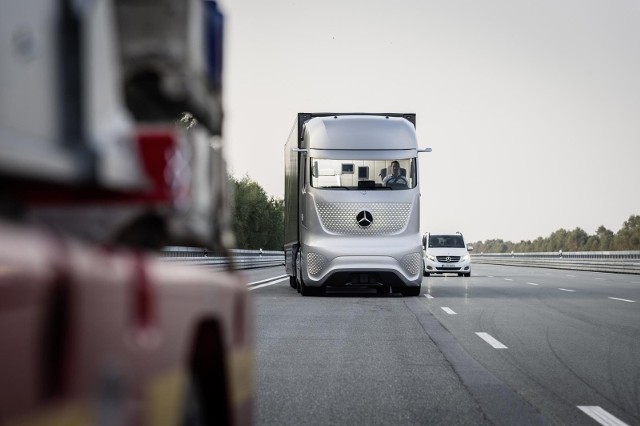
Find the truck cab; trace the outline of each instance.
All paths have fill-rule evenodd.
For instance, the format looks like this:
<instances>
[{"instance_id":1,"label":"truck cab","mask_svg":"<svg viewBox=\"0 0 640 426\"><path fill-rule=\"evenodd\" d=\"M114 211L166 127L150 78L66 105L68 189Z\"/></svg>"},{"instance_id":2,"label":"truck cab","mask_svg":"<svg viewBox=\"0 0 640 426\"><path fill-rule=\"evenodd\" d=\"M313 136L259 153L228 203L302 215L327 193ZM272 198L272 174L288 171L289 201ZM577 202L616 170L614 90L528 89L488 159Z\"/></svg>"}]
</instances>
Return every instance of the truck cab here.
<instances>
[{"instance_id":1,"label":"truck cab","mask_svg":"<svg viewBox=\"0 0 640 426\"><path fill-rule=\"evenodd\" d=\"M419 233L419 212L418 149L413 114L308 114L300 113L286 146L285 201L285 250L286 266L292 285L304 295L318 293L333 287L350 287L373 288L383 293L396 290L406 295L419 295L421 286L422 252Z\"/></svg>"}]
</instances>

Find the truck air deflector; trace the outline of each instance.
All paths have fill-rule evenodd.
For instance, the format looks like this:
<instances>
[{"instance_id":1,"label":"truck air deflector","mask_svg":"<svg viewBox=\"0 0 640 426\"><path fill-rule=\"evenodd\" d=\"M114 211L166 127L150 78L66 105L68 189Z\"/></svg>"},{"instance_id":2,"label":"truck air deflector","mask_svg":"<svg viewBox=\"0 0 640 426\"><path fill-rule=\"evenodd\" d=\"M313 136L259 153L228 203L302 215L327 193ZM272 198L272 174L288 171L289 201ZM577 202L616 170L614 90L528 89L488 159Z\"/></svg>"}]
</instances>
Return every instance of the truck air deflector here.
<instances>
[{"instance_id":1,"label":"truck air deflector","mask_svg":"<svg viewBox=\"0 0 640 426\"><path fill-rule=\"evenodd\" d=\"M347 116L372 116L386 118L392 117L397 118L402 118L410 122L415 129L416 125L416 113L330 113L326 112L324 113L298 113L297 122L297 127L298 131L297 136L299 142L303 140L303 135L306 122L315 117L331 117L335 119Z\"/></svg>"},{"instance_id":2,"label":"truck air deflector","mask_svg":"<svg viewBox=\"0 0 640 426\"><path fill-rule=\"evenodd\" d=\"M414 158L417 156L417 149L405 149L401 150L395 149L371 150L332 149L331 150L319 149L309 149L307 154L311 157L320 157L328 159L340 159L347 160L351 159L372 160L405 159Z\"/></svg>"},{"instance_id":3,"label":"truck air deflector","mask_svg":"<svg viewBox=\"0 0 640 426\"><path fill-rule=\"evenodd\" d=\"M414 127L410 122L401 118L385 118L370 116L350 116L338 119L324 118L315 118L308 121L305 125L302 143L309 141L310 145L300 145L304 148L327 149L379 150L391 147L395 149L417 149L417 141Z\"/></svg>"}]
</instances>

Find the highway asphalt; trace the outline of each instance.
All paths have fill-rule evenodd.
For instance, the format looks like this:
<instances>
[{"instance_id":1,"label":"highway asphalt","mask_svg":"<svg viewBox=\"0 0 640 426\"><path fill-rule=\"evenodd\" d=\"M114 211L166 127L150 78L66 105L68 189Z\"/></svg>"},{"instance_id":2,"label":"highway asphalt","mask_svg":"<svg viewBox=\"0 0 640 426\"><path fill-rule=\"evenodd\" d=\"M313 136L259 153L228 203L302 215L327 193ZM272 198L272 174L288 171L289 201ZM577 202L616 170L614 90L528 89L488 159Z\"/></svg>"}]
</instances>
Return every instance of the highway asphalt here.
<instances>
[{"instance_id":1,"label":"highway asphalt","mask_svg":"<svg viewBox=\"0 0 640 426\"><path fill-rule=\"evenodd\" d=\"M640 276L473 264L473 274L469 278L453 275L425 277L420 297L402 297L398 294L380 295L364 292L335 293L317 297L302 297L289 286L282 267L247 271L255 306L256 378L255 421L257 425L342 424L429 424L474 425L481 424L640 425Z\"/></svg>"}]
</instances>

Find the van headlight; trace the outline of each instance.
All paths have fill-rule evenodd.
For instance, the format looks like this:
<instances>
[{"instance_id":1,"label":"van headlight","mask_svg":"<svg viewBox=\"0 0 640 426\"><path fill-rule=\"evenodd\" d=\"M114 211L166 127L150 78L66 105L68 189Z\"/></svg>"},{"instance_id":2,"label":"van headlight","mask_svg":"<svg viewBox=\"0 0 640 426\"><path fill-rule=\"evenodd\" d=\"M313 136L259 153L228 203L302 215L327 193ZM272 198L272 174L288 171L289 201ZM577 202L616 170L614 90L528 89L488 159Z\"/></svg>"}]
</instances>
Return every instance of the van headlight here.
<instances>
[{"instance_id":1,"label":"van headlight","mask_svg":"<svg viewBox=\"0 0 640 426\"><path fill-rule=\"evenodd\" d=\"M431 262L436 262L436 257L430 254L427 254L426 256L428 260L433 261Z\"/></svg>"},{"instance_id":2,"label":"van headlight","mask_svg":"<svg viewBox=\"0 0 640 426\"><path fill-rule=\"evenodd\" d=\"M470 260L470 256L468 253L467 255L463 256L461 260L462 261L466 261Z\"/></svg>"}]
</instances>

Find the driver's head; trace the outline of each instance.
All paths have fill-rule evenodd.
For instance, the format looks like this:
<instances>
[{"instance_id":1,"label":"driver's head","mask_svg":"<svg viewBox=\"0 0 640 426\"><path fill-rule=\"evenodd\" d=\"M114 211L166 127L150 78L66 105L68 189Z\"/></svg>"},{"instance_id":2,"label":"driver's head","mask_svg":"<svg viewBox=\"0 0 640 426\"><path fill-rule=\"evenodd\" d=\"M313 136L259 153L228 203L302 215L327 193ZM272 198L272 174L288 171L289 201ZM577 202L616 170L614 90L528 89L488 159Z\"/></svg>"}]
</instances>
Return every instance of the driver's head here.
<instances>
[{"instance_id":1,"label":"driver's head","mask_svg":"<svg viewBox=\"0 0 640 426\"><path fill-rule=\"evenodd\" d=\"M393 161L391 164L391 171L394 176L397 176L399 172L400 167L399 166L399 162L397 161Z\"/></svg>"}]
</instances>

